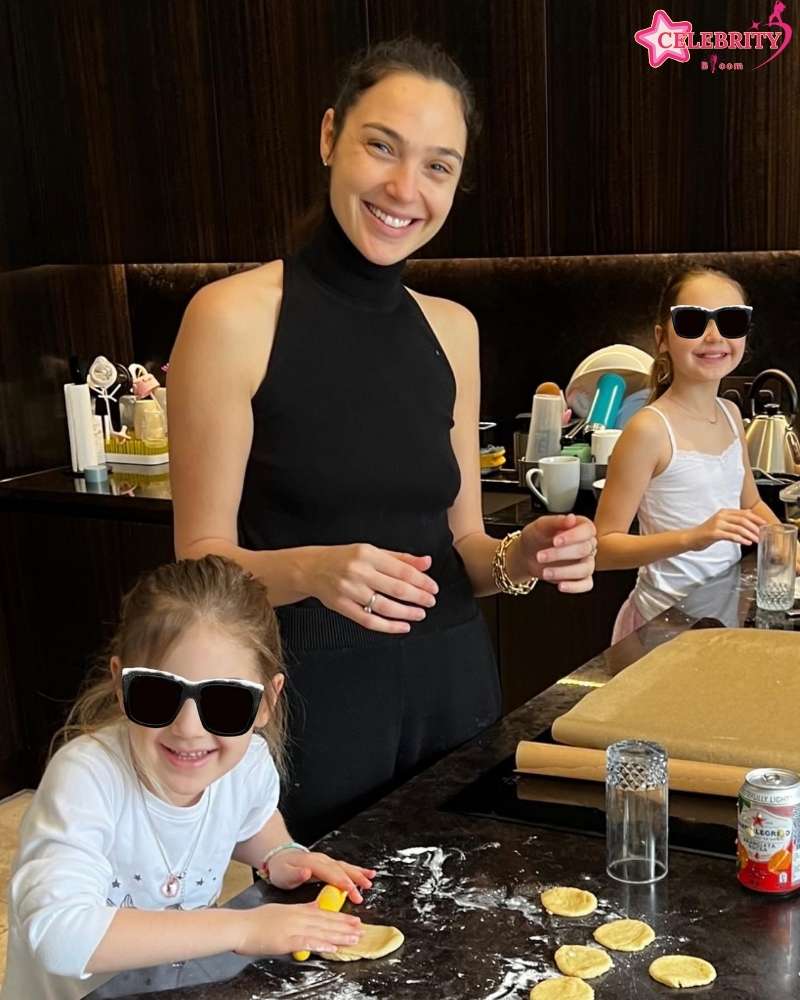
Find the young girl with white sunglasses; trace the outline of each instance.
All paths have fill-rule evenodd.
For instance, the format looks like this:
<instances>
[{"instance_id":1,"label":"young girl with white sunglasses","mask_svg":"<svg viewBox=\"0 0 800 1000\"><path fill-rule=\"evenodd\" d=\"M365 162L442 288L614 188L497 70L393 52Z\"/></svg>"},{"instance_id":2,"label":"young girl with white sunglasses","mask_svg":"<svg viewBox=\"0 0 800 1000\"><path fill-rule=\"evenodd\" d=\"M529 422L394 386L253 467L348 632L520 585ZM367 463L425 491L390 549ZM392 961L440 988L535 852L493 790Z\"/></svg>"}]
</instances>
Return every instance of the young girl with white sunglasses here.
<instances>
[{"instance_id":1,"label":"young girl with white sunglasses","mask_svg":"<svg viewBox=\"0 0 800 1000\"><path fill-rule=\"evenodd\" d=\"M640 568L635 588L621 608L614 627L612 643L619 640L678 601L694 587L726 571L741 558L740 546L757 543L760 526L779 520L760 498L749 463L742 418L736 406L718 397L720 381L741 363L753 313L741 284L722 271L698 267L675 274L662 293L655 330L657 353L652 370L650 402L627 425L613 452L597 514L598 569ZM638 516L639 535L629 534L634 517Z\"/></svg>"},{"instance_id":2,"label":"young girl with white sunglasses","mask_svg":"<svg viewBox=\"0 0 800 1000\"><path fill-rule=\"evenodd\" d=\"M254 956L306 950L326 952L359 940L359 918L323 911L314 904L270 904L247 910L214 909L231 858L263 870L272 884L288 890L314 878L346 890L351 901L359 904L375 873L294 844L277 807L285 722L281 691L284 679L276 621L262 584L226 558L209 556L161 567L141 579L123 601L120 625L98 676L91 681L72 710L63 734L65 745L53 756L23 822L9 889L8 956L3 999L70 1000L86 996L117 971L233 951Z\"/></svg>"}]
</instances>

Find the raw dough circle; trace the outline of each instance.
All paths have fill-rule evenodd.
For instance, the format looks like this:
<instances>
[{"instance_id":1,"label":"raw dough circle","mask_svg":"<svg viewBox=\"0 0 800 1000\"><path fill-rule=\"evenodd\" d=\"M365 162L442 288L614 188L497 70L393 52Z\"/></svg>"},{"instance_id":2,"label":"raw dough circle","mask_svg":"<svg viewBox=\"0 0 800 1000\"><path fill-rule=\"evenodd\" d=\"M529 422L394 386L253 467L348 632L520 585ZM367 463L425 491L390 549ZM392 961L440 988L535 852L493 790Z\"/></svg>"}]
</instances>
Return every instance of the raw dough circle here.
<instances>
[{"instance_id":1,"label":"raw dough circle","mask_svg":"<svg viewBox=\"0 0 800 1000\"><path fill-rule=\"evenodd\" d=\"M591 913L597 908L598 902L594 894L586 890L570 887L559 886L541 892L541 901L546 910L552 914L575 917L585 916Z\"/></svg>"},{"instance_id":2,"label":"raw dough circle","mask_svg":"<svg viewBox=\"0 0 800 1000\"><path fill-rule=\"evenodd\" d=\"M537 984L530 993L530 1000L594 1000L594 989L580 978L572 977L558 977L545 980Z\"/></svg>"},{"instance_id":3,"label":"raw dough circle","mask_svg":"<svg viewBox=\"0 0 800 1000\"><path fill-rule=\"evenodd\" d=\"M716 978L717 972L710 963L702 959L691 956L677 954L663 956L653 961L648 970L651 977L658 982L673 988L704 986L712 982Z\"/></svg>"},{"instance_id":4,"label":"raw dough circle","mask_svg":"<svg viewBox=\"0 0 800 1000\"><path fill-rule=\"evenodd\" d=\"M555 953L555 962L559 970L566 976L578 977L582 979L591 979L603 974L614 966L609 954L595 947L579 945L563 945Z\"/></svg>"},{"instance_id":5,"label":"raw dough circle","mask_svg":"<svg viewBox=\"0 0 800 1000\"><path fill-rule=\"evenodd\" d=\"M394 951L404 943L404 935L395 927L379 925L370 925L362 924L362 932L359 941L353 945L341 946L333 953L321 953L321 958L337 961L355 961L361 959L378 959Z\"/></svg>"},{"instance_id":6,"label":"raw dough circle","mask_svg":"<svg viewBox=\"0 0 800 1000\"><path fill-rule=\"evenodd\" d=\"M655 934L652 928L642 921L633 919L617 919L602 925L594 931L593 936L598 943L612 950L631 952L642 950L655 940Z\"/></svg>"}]
</instances>

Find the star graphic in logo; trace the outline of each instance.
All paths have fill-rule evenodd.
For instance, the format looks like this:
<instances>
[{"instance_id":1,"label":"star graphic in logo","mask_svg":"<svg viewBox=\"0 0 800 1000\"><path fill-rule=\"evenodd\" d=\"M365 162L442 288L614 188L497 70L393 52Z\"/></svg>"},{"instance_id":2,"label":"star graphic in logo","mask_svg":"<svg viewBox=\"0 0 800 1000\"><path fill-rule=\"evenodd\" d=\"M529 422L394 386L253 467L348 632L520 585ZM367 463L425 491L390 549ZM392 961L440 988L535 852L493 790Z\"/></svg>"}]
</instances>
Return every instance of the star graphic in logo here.
<instances>
[{"instance_id":1,"label":"star graphic in logo","mask_svg":"<svg viewBox=\"0 0 800 1000\"><path fill-rule=\"evenodd\" d=\"M689 49L685 46L677 46L676 41L677 34L690 33L693 29L690 21L673 22L663 9L655 10L650 27L641 29L635 33L634 37L636 42L648 50L648 57L651 68L659 68L668 58L680 62L687 62L690 58Z\"/></svg>"}]
</instances>

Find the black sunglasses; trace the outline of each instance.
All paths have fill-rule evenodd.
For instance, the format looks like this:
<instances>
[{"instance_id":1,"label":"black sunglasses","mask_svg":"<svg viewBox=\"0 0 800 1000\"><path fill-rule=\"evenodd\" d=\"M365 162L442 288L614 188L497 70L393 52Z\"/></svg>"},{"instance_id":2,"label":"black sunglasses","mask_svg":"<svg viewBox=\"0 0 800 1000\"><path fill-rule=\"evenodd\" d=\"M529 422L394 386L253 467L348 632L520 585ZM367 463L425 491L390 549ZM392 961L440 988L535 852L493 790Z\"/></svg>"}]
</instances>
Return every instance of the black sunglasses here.
<instances>
[{"instance_id":1,"label":"black sunglasses","mask_svg":"<svg viewBox=\"0 0 800 1000\"><path fill-rule=\"evenodd\" d=\"M217 736L229 737L242 735L252 728L263 696L264 688L262 684L240 679L214 678L194 684L172 673L140 667L122 669L122 688L124 709L128 718L138 725L150 728L163 728L173 723L187 698L194 701L202 724L206 731Z\"/></svg>"},{"instance_id":2,"label":"black sunglasses","mask_svg":"<svg viewBox=\"0 0 800 1000\"><path fill-rule=\"evenodd\" d=\"M746 305L726 306L713 310L691 305L676 305L671 307L671 319L676 335L685 339L698 339L703 336L709 322L714 320L721 336L727 339L740 339L749 333L753 308Z\"/></svg>"}]
</instances>

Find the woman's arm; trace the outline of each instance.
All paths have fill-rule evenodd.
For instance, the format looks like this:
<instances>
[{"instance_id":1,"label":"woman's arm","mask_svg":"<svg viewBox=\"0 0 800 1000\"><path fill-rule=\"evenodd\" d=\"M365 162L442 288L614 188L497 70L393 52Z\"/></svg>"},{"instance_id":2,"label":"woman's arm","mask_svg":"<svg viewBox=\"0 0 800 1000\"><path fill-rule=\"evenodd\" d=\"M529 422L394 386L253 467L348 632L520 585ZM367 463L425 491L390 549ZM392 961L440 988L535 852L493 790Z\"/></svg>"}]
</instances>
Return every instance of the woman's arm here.
<instances>
[{"instance_id":1,"label":"woman's arm","mask_svg":"<svg viewBox=\"0 0 800 1000\"><path fill-rule=\"evenodd\" d=\"M271 602L275 607L310 596L306 580L310 549L294 549L254 552L238 546L237 516L253 432L251 400L266 371L282 293L265 282L258 293L240 276L204 287L194 297L186 310L171 357L168 378L170 473L173 503L176 557L197 559L210 552L228 556L260 578L269 588Z\"/></svg>"},{"instance_id":2,"label":"woman's arm","mask_svg":"<svg viewBox=\"0 0 800 1000\"><path fill-rule=\"evenodd\" d=\"M446 300L425 297L425 311L443 346L456 379L456 394L451 439L461 478L461 488L447 515L455 546L463 561L476 596L486 596L497 592L492 576L492 560L499 541L485 533L482 516L478 425L480 390L479 350L478 328L474 316L464 307ZM544 516L525 528L521 537L508 551L507 572L512 581L519 582L535 576L549 580L565 592L581 592L591 588L591 576L594 566L592 557L594 530L588 519L568 516Z\"/></svg>"}]
</instances>

